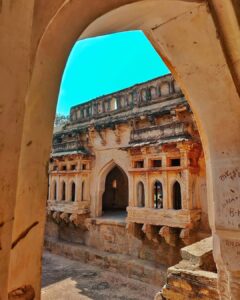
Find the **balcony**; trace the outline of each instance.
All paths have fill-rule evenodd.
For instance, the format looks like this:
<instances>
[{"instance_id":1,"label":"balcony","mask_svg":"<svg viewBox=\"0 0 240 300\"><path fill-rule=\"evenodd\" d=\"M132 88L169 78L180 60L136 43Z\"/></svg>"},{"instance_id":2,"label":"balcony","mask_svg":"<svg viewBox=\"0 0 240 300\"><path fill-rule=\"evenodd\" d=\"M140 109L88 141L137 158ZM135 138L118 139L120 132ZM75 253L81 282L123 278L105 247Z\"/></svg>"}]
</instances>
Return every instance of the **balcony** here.
<instances>
[{"instance_id":1,"label":"balcony","mask_svg":"<svg viewBox=\"0 0 240 300\"><path fill-rule=\"evenodd\" d=\"M183 122L176 122L171 124L159 125L151 126L143 128L137 129L132 130L131 135L130 144L142 143L144 140L145 144L146 142L150 142L159 141L160 143L166 141L177 140L188 140L189 138L189 134L187 124Z\"/></svg>"},{"instance_id":2,"label":"balcony","mask_svg":"<svg viewBox=\"0 0 240 300\"><path fill-rule=\"evenodd\" d=\"M80 142L78 141L66 141L68 142L54 143L53 146L53 152L55 153L62 152L66 152L76 150L81 150L83 148Z\"/></svg>"},{"instance_id":3,"label":"balcony","mask_svg":"<svg viewBox=\"0 0 240 300\"><path fill-rule=\"evenodd\" d=\"M89 202L87 201L73 201L75 202L69 201L64 201L48 200L47 202L48 206L48 210L52 211L63 212L71 214L86 214L90 212L89 207Z\"/></svg>"},{"instance_id":4,"label":"balcony","mask_svg":"<svg viewBox=\"0 0 240 300\"><path fill-rule=\"evenodd\" d=\"M127 207L128 216L126 220L129 223L134 223L147 224L159 226L166 226L180 228L193 228L200 219L201 217L201 210L199 209L188 210L186 209L177 210L171 209L159 209L139 207Z\"/></svg>"}]
</instances>

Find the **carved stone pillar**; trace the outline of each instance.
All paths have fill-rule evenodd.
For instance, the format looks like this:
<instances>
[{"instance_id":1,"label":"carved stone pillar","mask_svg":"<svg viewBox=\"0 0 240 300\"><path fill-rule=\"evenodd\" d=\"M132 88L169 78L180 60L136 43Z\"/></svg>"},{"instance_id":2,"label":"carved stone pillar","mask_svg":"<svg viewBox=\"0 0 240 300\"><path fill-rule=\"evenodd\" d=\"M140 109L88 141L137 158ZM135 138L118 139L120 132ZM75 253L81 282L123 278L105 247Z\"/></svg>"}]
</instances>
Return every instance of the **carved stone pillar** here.
<instances>
[{"instance_id":1,"label":"carved stone pillar","mask_svg":"<svg viewBox=\"0 0 240 300\"><path fill-rule=\"evenodd\" d=\"M134 178L132 173L129 173L129 202L128 206L132 207L136 206L137 198L136 200L137 196L137 194L135 197L135 192L136 186L135 188Z\"/></svg>"}]
</instances>

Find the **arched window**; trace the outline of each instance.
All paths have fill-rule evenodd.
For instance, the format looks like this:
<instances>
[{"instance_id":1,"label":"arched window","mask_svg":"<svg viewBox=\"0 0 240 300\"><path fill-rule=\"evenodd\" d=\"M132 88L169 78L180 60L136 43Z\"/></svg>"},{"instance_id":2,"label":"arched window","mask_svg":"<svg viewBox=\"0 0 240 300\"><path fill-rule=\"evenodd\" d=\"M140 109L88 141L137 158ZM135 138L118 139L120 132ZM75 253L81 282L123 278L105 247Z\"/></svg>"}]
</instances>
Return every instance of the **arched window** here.
<instances>
[{"instance_id":1,"label":"arched window","mask_svg":"<svg viewBox=\"0 0 240 300\"><path fill-rule=\"evenodd\" d=\"M76 115L77 115L77 119L81 118L80 117L80 110L77 110Z\"/></svg>"},{"instance_id":2,"label":"arched window","mask_svg":"<svg viewBox=\"0 0 240 300\"><path fill-rule=\"evenodd\" d=\"M105 112L109 110L109 102L107 100L103 102L104 104L104 110Z\"/></svg>"},{"instance_id":3,"label":"arched window","mask_svg":"<svg viewBox=\"0 0 240 300\"><path fill-rule=\"evenodd\" d=\"M84 201L85 193L85 183L83 180L82 184L82 188L81 197L81 201Z\"/></svg>"},{"instance_id":4,"label":"arched window","mask_svg":"<svg viewBox=\"0 0 240 300\"><path fill-rule=\"evenodd\" d=\"M73 201L74 203L75 199L75 190L76 192L75 184L76 183L72 182L71 189L71 201Z\"/></svg>"},{"instance_id":5,"label":"arched window","mask_svg":"<svg viewBox=\"0 0 240 300\"><path fill-rule=\"evenodd\" d=\"M57 200L57 184L55 180L54 179L53 186L53 200Z\"/></svg>"},{"instance_id":6,"label":"arched window","mask_svg":"<svg viewBox=\"0 0 240 300\"><path fill-rule=\"evenodd\" d=\"M144 207L145 205L145 199L144 184L141 182L140 181L137 185L137 202L139 207Z\"/></svg>"},{"instance_id":7,"label":"arched window","mask_svg":"<svg viewBox=\"0 0 240 300\"><path fill-rule=\"evenodd\" d=\"M118 108L117 105L117 100L114 96L110 101L111 109L111 111L116 110Z\"/></svg>"},{"instance_id":8,"label":"arched window","mask_svg":"<svg viewBox=\"0 0 240 300\"><path fill-rule=\"evenodd\" d=\"M165 83L162 83L161 86L161 96L165 96L169 95L169 85L166 81Z\"/></svg>"},{"instance_id":9,"label":"arched window","mask_svg":"<svg viewBox=\"0 0 240 300\"><path fill-rule=\"evenodd\" d=\"M146 101L147 99L147 93L145 89L144 88L141 92L142 101Z\"/></svg>"},{"instance_id":10,"label":"arched window","mask_svg":"<svg viewBox=\"0 0 240 300\"><path fill-rule=\"evenodd\" d=\"M174 81L174 88L175 92L180 92L181 90L179 86L175 80Z\"/></svg>"},{"instance_id":11,"label":"arched window","mask_svg":"<svg viewBox=\"0 0 240 300\"><path fill-rule=\"evenodd\" d=\"M62 200L66 200L66 185L64 181L62 183Z\"/></svg>"},{"instance_id":12,"label":"arched window","mask_svg":"<svg viewBox=\"0 0 240 300\"><path fill-rule=\"evenodd\" d=\"M102 113L103 108L102 107L102 103L103 102L99 101L97 103L97 109L98 113Z\"/></svg>"},{"instance_id":13,"label":"arched window","mask_svg":"<svg viewBox=\"0 0 240 300\"><path fill-rule=\"evenodd\" d=\"M162 183L160 181L156 180L153 187L153 196L154 204L154 208L159 209L163 208L163 192Z\"/></svg>"},{"instance_id":14,"label":"arched window","mask_svg":"<svg viewBox=\"0 0 240 300\"><path fill-rule=\"evenodd\" d=\"M173 186L173 209L177 209L176 210L182 209L181 191L181 187L179 183L179 182L176 181Z\"/></svg>"},{"instance_id":15,"label":"arched window","mask_svg":"<svg viewBox=\"0 0 240 300\"><path fill-rule=\"evenodd\" d=\"M126 106L127 106L126 103L125 98L126 97L122 96L121 95L120 102L122 108Z\"/></svg>"},{"instance_id":16,"label":"arched window","mask_svg":"<svg viewBox=\"0 0 240 300\"><path fill-rule=\"evenodd\" d=\"M128 103L128 105L131 105L133 102L133 98L132 94L129 94L127 99Z\"/></svg>"},{"instance_id":17,"label":"arched window","mask_svg":"<svg viewBox=\"0 0 240 300\"><path fill-rule=\"evenodd\" d=\"M151 87L150 89L151 95L151 99L155 99L157 96L157 91L155 87Z\"/></svg>"}]
</instances>

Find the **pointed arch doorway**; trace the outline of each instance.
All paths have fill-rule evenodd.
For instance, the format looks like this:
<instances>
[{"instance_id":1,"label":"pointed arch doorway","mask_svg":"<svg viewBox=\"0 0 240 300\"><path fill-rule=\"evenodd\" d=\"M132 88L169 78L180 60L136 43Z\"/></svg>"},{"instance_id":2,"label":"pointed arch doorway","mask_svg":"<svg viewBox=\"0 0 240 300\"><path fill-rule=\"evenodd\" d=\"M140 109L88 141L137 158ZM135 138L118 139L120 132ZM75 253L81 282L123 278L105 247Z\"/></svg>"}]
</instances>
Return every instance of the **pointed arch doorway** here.
<instances>
[{"instance_id":1,"label":"pointed arch doorway","mask_svg":"<svg viewBox=\"0 0 240 300\"><path fill-rule=\"evenodd\" d=\"M126 211L126 207L128 206L128 178L124 171L119 167L118 166L114 166L109 172L106 177L105 185L105 189L102 198L102 211L105 212L115 212Z\"/></svg>"}]
</instances>

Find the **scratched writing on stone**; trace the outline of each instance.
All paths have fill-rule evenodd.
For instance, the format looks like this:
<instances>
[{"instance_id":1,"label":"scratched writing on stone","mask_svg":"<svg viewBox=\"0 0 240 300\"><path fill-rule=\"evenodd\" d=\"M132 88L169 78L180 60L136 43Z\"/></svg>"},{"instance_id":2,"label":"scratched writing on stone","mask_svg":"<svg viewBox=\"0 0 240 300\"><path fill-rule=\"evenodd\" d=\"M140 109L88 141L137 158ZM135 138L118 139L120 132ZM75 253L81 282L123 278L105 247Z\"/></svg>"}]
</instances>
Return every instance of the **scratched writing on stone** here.
<instances>
[{"instance_id":1,"label":"scratched writing on stone","mask_svg":"<svg viewBox=\"0 0 240 300\"><path fill-rule=\"evenodd\" d=\"M229 216L232 217L240 217L240 209L229 208Z\"/></svg>"},{"instance_id":2,"label":"scratched writing on stone","mask_svg":"<svg viewBox=\"0 0 240 300\"><path fill-rule=\"evenodd\" d=\"M225 199L223 204L222 205L223 209L227 207L225 206L227 206L233 202L237 201L239 198L238 196L234 196L236 197L231 197L227 199Z\"/></svg>"},{"instance_id":3,"label":"scratched writing on stone","mask_svg":"<svg viewBox=\"0 0 240 300\"><path fill-rule=\"evenodd\" d=\"M231 171L227 170L219 176L219 179L222 181L226 181L224 180L228 179L234 180L236 178L240 178L240 171L238 167L237 167Z\"/></svg>"},{"instance_id":4,"label":"scratched writing on stone","mask_svg":"<svg viewBox=\"0 0 240 300\"><path fill-rule=\"evenodd\" d=\"M227 247L236 248L236 252L235 252L238 257L240 254L240 241L237 241L225 240L225 244Z\"/></svg>"},{"instance_id":5,"label":"scratched writing on stone","mask_svg":"<svg viewBox=\"0 0 240 300\"><path fill-rule=\"evenodd\" d=\"M225 241L226 246L235 248L236 247L240 247L240 241L236 241L226 240Z\"/></svg>"}]
</instances>

